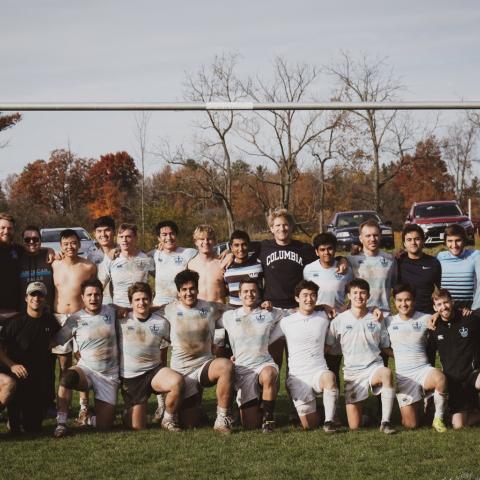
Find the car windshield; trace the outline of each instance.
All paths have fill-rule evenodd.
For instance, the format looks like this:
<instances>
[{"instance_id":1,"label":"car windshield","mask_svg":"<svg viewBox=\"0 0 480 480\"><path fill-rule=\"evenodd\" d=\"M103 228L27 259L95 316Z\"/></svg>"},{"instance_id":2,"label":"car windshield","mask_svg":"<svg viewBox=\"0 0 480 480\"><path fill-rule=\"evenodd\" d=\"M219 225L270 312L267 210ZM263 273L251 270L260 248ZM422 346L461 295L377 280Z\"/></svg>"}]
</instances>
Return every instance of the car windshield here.
<instances>
[{"instance_id":1,"label":"car windshield","mask_svg":"<svg viewBox=\"0 0 480 480\"><path fill-rule=\"evenodd\" d=\"M42 242L45 243L59 243L60 239L60 233L64 230L62 229L58 229L60 230L55 230L43 231L41 236L42 238ZM79 235L81 241L82 240L90 240L85 230L76 230L75 228L75 232Z\"/></svg>"},{"instance_id":2,"label":"car windshield","mask_svg":"<svg viewBox=\"0 0 480 480\"><path fill-rule=\"evenodd\" d=\"M369 212L356 212L354 213L342 214L337 216L336 228L337 227L341 228L346 227L356 227L369 219L372 219L380 223L381 219L375 213Z\"/></svg>"},{"instance_id":3,"label":"car windshield","mask_svg":"<svg viewBox=\"0 0 480 480\"><path fill-rule=\"evenodd\" d=\"M415 218L424 218L441 217L460 216L463 214L457 204L432 204L430 205L420 205L415 207L414 214Z\"/></svg>"}]
</instances>

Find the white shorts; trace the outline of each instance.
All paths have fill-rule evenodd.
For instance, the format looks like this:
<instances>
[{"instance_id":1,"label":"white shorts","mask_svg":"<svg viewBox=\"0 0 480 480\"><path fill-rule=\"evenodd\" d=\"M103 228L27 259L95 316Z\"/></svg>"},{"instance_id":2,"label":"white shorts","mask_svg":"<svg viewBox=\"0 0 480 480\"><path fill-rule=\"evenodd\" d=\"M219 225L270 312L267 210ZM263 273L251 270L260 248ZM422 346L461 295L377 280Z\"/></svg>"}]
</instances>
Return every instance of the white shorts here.
<instances>
[{"instance_id":1,"label":"white shorts","mask_svg":"<svg viewBox=\"0 0 480 480\"><path fill-rule=\"evenodd\" d=\"M384 367L383 363L379 362L372 365L360 371L353 374L344 374L345 394L345 400L346 404L350 404L360 402L368 398L370 388L374 395L380 394L383 386L372 386L372 378L377 370Z\"/></svg>"},{"instance_id":2,"label":"white shorts","mask_svg":"<svg viewBox=\"0 0 480 480\"><path fill-rule=\"evenodd\" d=\"M427 377L433 369L435 368L429 365L425 365L411 373L407 376L396 373L397 398L400 408L406 406L410 405L419 401L423 398L428 398L434 394L433 390L425 391L424 386Z\"/></svg>"},{"instance_id":3,"label":"white shorts","mask_svg":"<svg viewBox=\"0 0 480 480\"><path fill-rule=\"evenodd\" d=\"M273 362L266 362L254 368L244 367L246 366L235 365L235 377L234 388L237 392L236 400L239 407L248 402L256 399L260 399L261 395L261 387L259 383L259 376L262 370L267 367L271 367L275 369L278 377L279 367Z\"/></svg>"},{"instance_id":4,"label":"white shorts","mask_svg":"<svg viewBox=\"0 0 480 480\"><path fill-rule=\"evenodd\" d=\"M73 341L72 339L62 345L58 345L51 350L52 354L63 355L70 354L73 350ZM54 315L57 321L62 328L65 323L71 314L63 314L55 313Z\"/></svg>"},{"instance_id":5,"label":"white shorts","mask_svg":"<svg viewBox=\"0 0 480 480\"><path fill-rule=\"evenodd\" d=\"M304 415L308 413L312 413L316 410L315 399L322 393L322 389L319 388L320 378L325 372L330 372L330 370L326 368L317 370L313 374L298 376L288 375L286 382L286 386L295 407L300 414ZM301 407L308 404L314 405L306 411Z\"/></svg>"},{"instance_id":6,"label":"white shorts","mask_svg":"<svg viewBox=\"0 0 480 480\"><path fill-rule=\"evenodd\" d=\"M189 373L184 375L185 384L184 399L190 398L203 390L203 388L200 382L202 372L206 366L212 362L213 358L203 363L201 366L193 370Z\"/></svg>"},{"instance_id":7,"label":"white shorts","mask_svg":"<svg viewBox=\"0 0 480 480\"><path fill-rule=\"evenodd\" d=\"M89 390L93 390L95 398L95 400L100 400L115 406L116 405L117 395L120 383L118 376L107 376L95 371L84 365L77 364L74 368L79 368L83 373L87 379Z\"/></svg>"}]
</instances>

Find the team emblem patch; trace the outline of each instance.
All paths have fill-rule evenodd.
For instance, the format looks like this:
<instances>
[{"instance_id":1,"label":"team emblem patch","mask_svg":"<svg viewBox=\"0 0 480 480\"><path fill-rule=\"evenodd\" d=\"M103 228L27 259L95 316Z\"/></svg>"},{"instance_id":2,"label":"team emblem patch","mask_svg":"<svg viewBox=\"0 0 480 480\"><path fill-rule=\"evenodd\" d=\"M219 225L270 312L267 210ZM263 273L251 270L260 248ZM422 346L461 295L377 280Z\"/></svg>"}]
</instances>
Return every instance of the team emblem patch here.
<instances>
[{"instance_id":1,"label":"team emblem patch","mask_svg":"<svg viewBox=\"0 0 480 480\"><path fill-rule=\"evenodd\" d=\"M467 338L468 336L468 328L464 327L463 327L459 329L459 332L462 338Z\"/></svg>"},{"instance_id":2,"label":"team emblem patch","mask_svg":"<svg viewBox=\"0 0 480 480\"><path fill-rule=\"evenodd\" d=\"M175 256L174 259L174 263L177 265L181 265L183 262L183 258L180 256Z\"/></svg>"},{"instance_id":3,"label":"team emblem patch","mask_svg":"<svg viewBox=\"0 0 480 480\"><path fill-rule=\"evenodd\" d=\"M345 328L347 329L345 330L352 330L353 328L354 327L350 324L347 324Z\"/></svg>"},{"instance_id":4,"label":"team emblem patch","mask_svg":"<svg viewBox=\"0 0 480 480\"><path fill-rule=\"evenodd\" d=\"M207 317L208 312L207 309L206 309L202 307L199 311L201 316L204 318Z\"/></svg>"},{"instance_id":5,"label":"team emblem patch","mask_svg":"<svg viewBox=\"0 0 480 480\"><path fill-rule=\"evenodd\" d=\"M380 262L383 267L386 267L388 263L387 259L383 257L381 257Z\"/></svg>"},{"instance_id":6,"label":"team emblem patch","mask_svg":"<svg viewBox=\"0 0 480 480\"><path fill-rule=\"evenodd\" d=\"M265 321L266 317L264 314L261 313L257 315L256 314L255 318L257 322L261 323Z\"/></svg>"},{"instance_id":7,"label":"team emblem patch","mask_svg":"<svg viewBox=\"0 0 480 480\"><path fill-rule=\"evenodd\" d=\"M160 331L160 327L157 325L150 325L149 328L152 334L155 335L159 335Z\"/></svg>"},{"instance_id":8,"label":"team emblem patch","mask_svg":"<svg viewBox=\"0 0 480 480\"><path fill-rule=\"evenodd\" d=\"M422 324L418 322L414 322L413 324L412 322L412 326L415 331L417 331L421 330L422 326Z\"/></svg>"},{"instance_id":9,"label":"team emblem patch","mask_svg":"<svg viewBox=\"0 0 480 480\"><path fill-rule=\"evenodd\" d=\"M394 330L399 330L399 326L395 325L391 328Z\"/></svg>"},{"instance_id":10,"label":"team emblem patch","mask_svg":"<svg viewBox=\"0 0 480 480\"><path fill-rule=\"evenodd\" d=\"M111 318L107 315L103 315L102 318L104 322L108 324L111 323Z\"/></svg>"},{"instance_id":11,"label":"team emblem patch","mask_svg":"<svg viewBox=\"0 0 480 480\"><path fill-rule=\"evenodd\" d=\"M341 280L343 276L341 273L337 272L335 272L335 279L337 280Z\"/></svg>"},{"instance_id":12,"label":"team emblem patch","mask_svg":"<svg viewBox=\"0 0 480 480\"><path fill-rule=\"evenodd\" d=\"M372 322L369 322L367 325L368 330L371 332L373 332L375 329L376 324Z\"/></svg>"}]
</instances>

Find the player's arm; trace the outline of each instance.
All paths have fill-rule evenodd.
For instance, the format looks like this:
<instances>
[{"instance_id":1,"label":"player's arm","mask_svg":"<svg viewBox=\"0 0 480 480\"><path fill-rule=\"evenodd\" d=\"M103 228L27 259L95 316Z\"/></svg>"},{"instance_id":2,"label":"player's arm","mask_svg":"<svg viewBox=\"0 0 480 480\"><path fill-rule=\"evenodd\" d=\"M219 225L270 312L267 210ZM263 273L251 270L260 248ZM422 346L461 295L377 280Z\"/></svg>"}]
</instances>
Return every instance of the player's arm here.
<instances>
[{"instance_id":1,"label":"player's arm","mask_svg":"<svg viewBox=\"0 0 480 480\"><path fill-rule=\"evenodd\" d=\"M329 353L338 342L339 340L338 336L339 338L338 332L336 326L336 321L332 321L334 322L330 322L329 329L328 329L325 341L324 350L325 353Z\"/></svg>"},{"instance_id":2,"label":"player's arm","mask_svg":"<svg viewBox=\"0 0 480 480\"><path fill-rule=\"evenodd\" d=\"M50 347L53 348L58 345L63 345L74 337L74 333L73 329L76 322L76 317L77 316L73 315L68 318L66 322L63 326L52 338L50 343Z\"/></svg>"}]
</instances>

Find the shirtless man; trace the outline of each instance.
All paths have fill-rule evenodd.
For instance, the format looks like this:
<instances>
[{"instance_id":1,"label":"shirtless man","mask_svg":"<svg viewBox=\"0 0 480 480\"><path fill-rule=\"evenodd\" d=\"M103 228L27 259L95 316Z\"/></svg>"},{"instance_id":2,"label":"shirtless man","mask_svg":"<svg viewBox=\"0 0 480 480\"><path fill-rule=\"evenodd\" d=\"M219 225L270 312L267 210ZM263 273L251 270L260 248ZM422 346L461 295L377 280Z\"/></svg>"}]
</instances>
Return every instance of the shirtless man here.
<instances>
[{"instance_id":1,"label":"shirtless man","mask_svg":"<svg viewBox=\"0 0 480 480\"><path fill-rule=\"evenodd\" d=\"M195 271L200 275L198 298L202 300L224 303L227 294L224 279L224 273L225 269L222 261L215 256L213 250L216 240L215 232L212 226L203 224L197 227L193 234L194 243L198 250L198 254L189 262L187 268Z\"/></svg>"},{"instance_id":2,"label":"shirtless man","mask_svg":"<svg viewBox=\"0 0 480 480\"><path fill-rule=\"evenodd\" d=\"M68 229L61 231L60 238L60 244L63 257L61 260L56 260L52 263L53 275L55 289L54 308L55 316L60 325L63 326L69 316L83 308L83 304L81 296L81 284L86 280L96 277L97 269L95 265L90 261L78 256L80 245L80 240L77 233L73 230ZM70 341L64 345L58 346L52 349L52 353L56 354L59 360L60 368L60 376L72 366L72 342ZM69 405L71 401L72 392L60 384L58 392L58 397L67 399Z\"/></svg>"}]
</instances>

